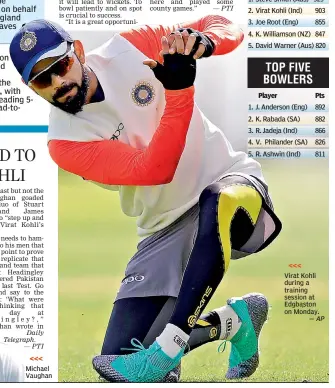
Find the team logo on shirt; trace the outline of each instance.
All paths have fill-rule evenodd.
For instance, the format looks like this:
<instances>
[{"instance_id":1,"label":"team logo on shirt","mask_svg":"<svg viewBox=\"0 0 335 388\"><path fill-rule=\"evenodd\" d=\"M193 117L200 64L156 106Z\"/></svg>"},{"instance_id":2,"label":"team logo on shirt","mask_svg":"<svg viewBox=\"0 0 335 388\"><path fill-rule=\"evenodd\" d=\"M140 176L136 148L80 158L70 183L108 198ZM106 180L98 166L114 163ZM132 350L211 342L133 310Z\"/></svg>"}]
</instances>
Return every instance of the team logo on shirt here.
<instances>
[{"instance_id":1,"label":"team logo on shirt","mask_svg":"<svg viewBox=\"0 0 335 388\"><path fill-rule=\"evenodd\" d=\"M33 32L26 31L22 37L20 41L20 47L22 51L29 51L33 49L37 43L37 38L35 33Z\"/></svg>"},{"instance_id":2,"label":"team logo on shirt","mask_svg":"<svg viewBox=\"0 0 335 388\"><path fill-rule=\"evenodd\" d=\"M142 107L147 106L153 101L155 97L155 93L154 88L150 83L145 81L141 81L133 88L132 93L132 98L133 100L137 105Z\"/></svg>"}]
</instances>

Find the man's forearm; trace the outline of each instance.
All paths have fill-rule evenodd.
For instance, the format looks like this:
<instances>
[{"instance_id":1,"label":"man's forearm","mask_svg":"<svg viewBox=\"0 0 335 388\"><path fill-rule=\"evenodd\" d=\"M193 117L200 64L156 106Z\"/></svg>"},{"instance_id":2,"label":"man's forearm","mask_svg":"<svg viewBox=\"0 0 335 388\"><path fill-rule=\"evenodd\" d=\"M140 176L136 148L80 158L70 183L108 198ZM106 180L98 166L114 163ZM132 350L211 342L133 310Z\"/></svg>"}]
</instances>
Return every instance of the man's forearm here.
<instances>
[{"instance_id":1,"label":"man's forearm","mask_svg":"<svg viewBox=\"0 0 335 388\"><path fill-rule=\"evenodd\" d=\"M156 132L144 154L140 156L142 160L136 165L136 169L140 168L143 171L137 171L136 174L147 170L144 174L151 178L152 182L167 183L171 182L175 173L186 143L186 139L194 107L194 87L176 91L166 91L166 96L167 104L159 127ZM145 167L141 167L141 163ZM144 175L142 179L146 179Z\"/></svg>"}]
</instances>

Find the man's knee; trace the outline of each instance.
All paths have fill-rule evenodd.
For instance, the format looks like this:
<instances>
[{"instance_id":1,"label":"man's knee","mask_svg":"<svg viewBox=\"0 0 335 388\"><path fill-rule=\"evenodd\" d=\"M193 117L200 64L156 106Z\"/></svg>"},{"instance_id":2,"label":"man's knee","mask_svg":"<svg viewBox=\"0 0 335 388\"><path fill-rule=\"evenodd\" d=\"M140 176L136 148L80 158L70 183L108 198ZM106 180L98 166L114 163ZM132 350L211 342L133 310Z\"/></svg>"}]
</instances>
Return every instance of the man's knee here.
<instances>
[{"instance_id":1,"label":"man's knee","mask_svg":"<svg viewBox=\"0 0 335 388\"><path fill-rule=\"evenodd\" d=\"M206 223L208 226L208 217L210 220L211 230L207 229L208 233L218 233L222 249L225 259L225 271L229 267L232 249L237 250L243 246L252 234L259 215L262 208L262 198L256 189L247 185L236 184L226 185L221 182L217 182L205 188L200 197L200 216L206 216Z\"/></svg>"},{"instance_id":2,"label":"man's knee","mask_svg":"<svg viewBox=\"0 0 335 388\"><path fill-rule=\"evenodd\" d=\"M199 199L200 211L205 208L211 208L213 211L218 212L217 217L224 217L232 220L237 210L241 208L246 211L253 223L255 224L262 206L262 198L256 189L250 186L234 184L226 186L221 182L216 182L206 187L202 192Z\"/></svg>"},{"instance_id":3,"label":"man's knee","mask_svg":"<svg viewBox=\"0 0 335 388\"><path fill-rule=\"evenodd\" d=\"M255 225L262 207L262 197L255 188L249 186L243 185L233 185L224 187L220 192L218 200L218 219L224 218L231 222L233 219L237 211L240 210L244 211L249 217L252 223Z\"/></svg>"}]
</instances>

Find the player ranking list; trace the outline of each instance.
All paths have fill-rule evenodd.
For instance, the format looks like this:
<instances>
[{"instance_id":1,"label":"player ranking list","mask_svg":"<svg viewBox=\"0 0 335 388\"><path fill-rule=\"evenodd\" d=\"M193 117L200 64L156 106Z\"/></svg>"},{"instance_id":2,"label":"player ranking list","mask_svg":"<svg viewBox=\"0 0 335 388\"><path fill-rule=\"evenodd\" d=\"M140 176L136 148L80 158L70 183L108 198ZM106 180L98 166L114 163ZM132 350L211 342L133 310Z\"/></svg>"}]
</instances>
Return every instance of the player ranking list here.
<instances>
[{"instance_id":1,"label":"player ranking list","mask_svg":"<svg viewBox=\"0 0 335 388\"><path fill-rule=\"evenodd\" d=\"M328 0L249 0L248 15L248 99L248 142L249 156L257 158L328 158L329 115L328 94L329 83L328 32Z\"/></svg>"}]
</instances>

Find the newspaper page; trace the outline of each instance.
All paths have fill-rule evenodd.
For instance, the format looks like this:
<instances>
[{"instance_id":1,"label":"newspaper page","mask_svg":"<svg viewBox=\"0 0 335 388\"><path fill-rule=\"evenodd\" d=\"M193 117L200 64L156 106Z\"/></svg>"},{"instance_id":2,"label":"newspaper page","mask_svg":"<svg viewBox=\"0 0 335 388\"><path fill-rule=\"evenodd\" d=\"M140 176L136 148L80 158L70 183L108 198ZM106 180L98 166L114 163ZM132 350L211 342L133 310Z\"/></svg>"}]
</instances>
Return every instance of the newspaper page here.
<instances>
[{"instance_id":1,"label":"newspaper page","mask_svg":"<svg viewBox=\"0 0 335 388\"><path fill-rule=\"evenodd\" d=\"M330 22L334 4L325 0L0 0L0 382L53 382L105 382L250 382L255 383L330 382L329 224Z\"/></svg>"}]
</instances>

